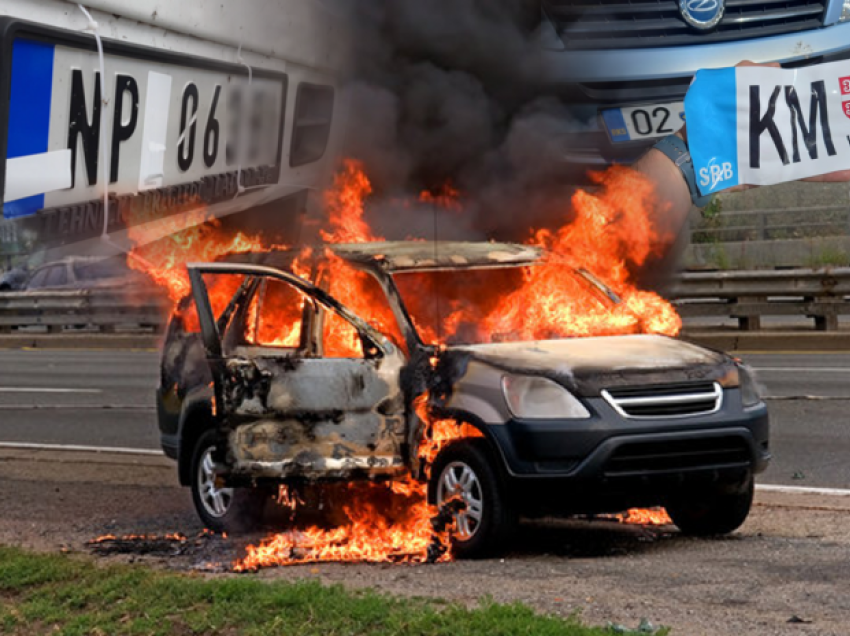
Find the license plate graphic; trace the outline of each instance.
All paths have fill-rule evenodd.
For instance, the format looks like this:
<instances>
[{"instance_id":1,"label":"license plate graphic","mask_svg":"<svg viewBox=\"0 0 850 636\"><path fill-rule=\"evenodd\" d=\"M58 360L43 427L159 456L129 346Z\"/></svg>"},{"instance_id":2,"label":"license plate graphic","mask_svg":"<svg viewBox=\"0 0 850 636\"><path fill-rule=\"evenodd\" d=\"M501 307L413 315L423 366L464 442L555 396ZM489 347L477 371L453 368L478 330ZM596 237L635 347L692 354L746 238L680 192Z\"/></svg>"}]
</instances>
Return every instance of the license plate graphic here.
<instances>
[{"instance_id":1,"label":"license plate graphic","mask_svg":"<svg viewBox=\"0 0 850 636\"><path fill-rule=\"evenodd\" d=\"M603 110L601 114L607 130L612 142L618 143L666 136L680 129L684 123L684 105L680 102L674 103L658 104L616 108Z\"/></svg>"},{"instance_id":2,"label":"license plate graphic","mask_svg":"<svg viewBox=\"0 0 850 636\"><path fill-rule=\"evenodd\" d=\"M111 43L105 56L105 96L101 94L99 57L90 45L71 38L32 37L27 33L12 35L7 132L2 212L5 218L29 217L45 210L71 209L99 199L107 180L110 194L124 198L146 193L146 207L153 210L158 200L174 202L184 195L204 200L226 197L239 188L269 186L278 182L287 84L286 75L255 71L250 83L244 67ZM101 130L105 134L106 158L102 150ZM230 176L235 172L242 174L240 183Z\"/></svg>"}]
</instances>

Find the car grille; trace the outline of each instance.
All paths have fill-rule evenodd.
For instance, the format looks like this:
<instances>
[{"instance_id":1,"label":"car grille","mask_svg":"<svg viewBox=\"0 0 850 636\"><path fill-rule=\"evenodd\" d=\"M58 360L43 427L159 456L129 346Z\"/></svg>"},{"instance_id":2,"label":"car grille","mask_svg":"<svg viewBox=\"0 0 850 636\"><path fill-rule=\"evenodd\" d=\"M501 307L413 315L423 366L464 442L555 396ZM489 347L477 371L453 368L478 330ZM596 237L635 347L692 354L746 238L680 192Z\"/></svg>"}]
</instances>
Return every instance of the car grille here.
<instances>
[{"instance_id":1,"label":"car grille","mask_svg":"<svg viewBox=\"0 0 850 636\"><path fill-rule=\"evenodd\" d=\"M748 465L751 461L751 453L746 443L742 438L734 436L719 436L689 440L676 440L661 442L645 442L624 444L617 448L605 464L604 473L607 477L620 477L669 473L686 471L734 468Z\"/></svg>"},{"instance_id":2,"label":"car grille","mask_svg":"<svg viewBox=\"0 0 850 636\"><path fill-rule=\"evenodd\" d=\"M546 12L568 49L635 48L700 44L768 36L820 28L823 23L826 0L727 0L724 15L717 27L709 31L700 31L688 25L681 16L677 0L546 0Z\"/></svg>"},{"instance_id":3,"label":"car grille","mask_svg":"<svg viewBox=\"0 0 850 636\"><path fill-rule=\"evenodd\" d=\"M715 382L702 382L665 385L621 388L605 390L601 392L604 399L619 413L624 417L634 419L650 419L683 417L709 414L717 411L721 408L723 393L722 388Z\"/></svg>"}]
</instances>

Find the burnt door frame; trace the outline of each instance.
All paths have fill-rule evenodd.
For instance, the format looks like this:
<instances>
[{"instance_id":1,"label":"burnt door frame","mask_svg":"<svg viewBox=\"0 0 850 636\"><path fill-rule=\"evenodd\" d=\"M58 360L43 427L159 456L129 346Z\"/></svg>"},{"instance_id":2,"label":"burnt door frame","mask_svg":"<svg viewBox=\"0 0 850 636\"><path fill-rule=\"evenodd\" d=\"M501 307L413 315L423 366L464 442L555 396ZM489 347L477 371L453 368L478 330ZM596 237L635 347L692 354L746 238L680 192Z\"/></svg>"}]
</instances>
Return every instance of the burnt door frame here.
<instances>
[{"instance_id":1,"label":"burnt door frame","mask_svg":"<svg viewBox=\"0 0 850 636\"><path fill-rule=\"evenodd\" d=\"M368 352L367 357L373 358L378 357L382 358L392 355L395 348L384 335L376 330L325 291L306 280L289 272L271 266L228 263L188 263L187 267L200 325L203 344L213 377L216 404L223 406L225 359L221 330L213 313L206 284L203 277L205 274L234 275L277 279L292 286L326 309L334 311L351 324L374 347L374 351ZM364 341L364 353L366 348Z\"/></svg>"},{"instance_id":2,"label":"burnt door frame","mask_svg":"<svg viewBox=\"0 0 850 636\"><path fill-rule=\"evenodd\" d=\"M393 345L386 337L344 306L322 289L291 273L273 267L257 265L218 263L192 263L187 265L198 315L205 352L213 377L218 427L222 432L226 429L228 420L237 421L246 413L229 412L227 375L230 371L229 361L237 359L225 350L228 326L226 316L241 292L234 292L230 307L224 310L220 319L214 315L204 275L244 275L243 288L251 289L252 279L256 283L248 297L257 292L263 280L278 280L302 293L313 304L315 313L334 312L356 329L363 342L363 361L376 375L385 361L401 359L402 366L406 358L401 350ZM345 366L341 359L330 358L317 352L309 352L299 347L305 362ZM321 329L323 320L318 319L302 325L302 329ZM383 417L388 423L393 415L388 414ZM324 334L318 333L311 336L321 339ZM273 359L277 356L270 355L258 357ZM400 392L400 375L395 381L399 383L397 388ZM379 413L381 401L374 406ZM302 330L302 345L305 338Z\"/></svg>"}]
</instances>

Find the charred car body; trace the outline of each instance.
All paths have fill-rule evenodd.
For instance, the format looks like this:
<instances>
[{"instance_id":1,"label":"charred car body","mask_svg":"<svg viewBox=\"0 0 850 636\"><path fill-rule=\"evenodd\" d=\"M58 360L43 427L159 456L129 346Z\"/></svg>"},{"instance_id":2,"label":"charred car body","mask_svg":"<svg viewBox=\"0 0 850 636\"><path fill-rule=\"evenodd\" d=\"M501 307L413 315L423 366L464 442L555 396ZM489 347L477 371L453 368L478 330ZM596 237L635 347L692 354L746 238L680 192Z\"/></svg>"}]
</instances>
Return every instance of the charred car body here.
<instances>
[{"instance_id":1,"label":"charred car body","mask_svg":"<svg viewBox=\"0 0 850 636\"><path fill-rule=\"evenodd\" d=\"M466 504L457 516L456 552L471 555L492 551L504 541L519 515L617 512L633 506L664 505L681 530L696 534L730 532L744 522L752 503L753 475L765 469L769 460L767 411L747 371L729 356L666 336L634 335L512 341L511 334L472 335L459 326L436 347L430 317L440 319L446 297L475 298L477 288L464 278L478 274L491 293L540 263L544 254L529 246L487 243L389 242L326 246L318 259L282 252L240 255L225 262L189 265L193 293L171 320L164 349L158 411L164 451L178 462L181 483L191 486L197 510L207 526L220 530L256 520L271 486L332 480L391 479L412 475L429 481L429 497L437 504L459 496ZM476 433L443 446L431 465L422 463L419 446L426 428L415 406L426 395L430 417L453 419ZM617 296L588 274L571 269L565 273L595 293L600 306L617 304ZM369 323L336 298L357 288L350 299L369 310ZM347 279L334 286L331 277L359 275L357 286ZM344 267L325 267L328 258Z\"/></svg>"}]
</instances>

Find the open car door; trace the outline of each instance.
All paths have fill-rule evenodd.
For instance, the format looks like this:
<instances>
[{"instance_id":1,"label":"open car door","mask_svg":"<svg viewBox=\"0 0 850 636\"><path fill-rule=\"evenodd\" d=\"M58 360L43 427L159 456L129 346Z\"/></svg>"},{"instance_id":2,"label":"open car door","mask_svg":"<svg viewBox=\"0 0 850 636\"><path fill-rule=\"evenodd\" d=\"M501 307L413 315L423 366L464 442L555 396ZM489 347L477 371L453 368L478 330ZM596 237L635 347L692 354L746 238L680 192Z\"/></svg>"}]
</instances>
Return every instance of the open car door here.
<instances>
[{"instance_id":1,"label":"open car door","mask_svg":"<svg viewBox=\"0 0 850 636\"><path fill-rule=\"evenodd\" d=\"M312 283L283 270L259 265L215 263L188 266L206 354L214 378L216 418L220 439L215 457L218 472L229 485L258 484L300 478L314 480L389 477L405 473L405 403L400 385L400 373L406 361L402 352L383 336Z\"/></svg>"}]
</instances>

